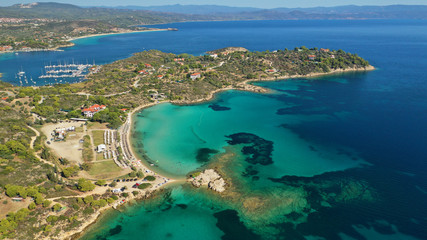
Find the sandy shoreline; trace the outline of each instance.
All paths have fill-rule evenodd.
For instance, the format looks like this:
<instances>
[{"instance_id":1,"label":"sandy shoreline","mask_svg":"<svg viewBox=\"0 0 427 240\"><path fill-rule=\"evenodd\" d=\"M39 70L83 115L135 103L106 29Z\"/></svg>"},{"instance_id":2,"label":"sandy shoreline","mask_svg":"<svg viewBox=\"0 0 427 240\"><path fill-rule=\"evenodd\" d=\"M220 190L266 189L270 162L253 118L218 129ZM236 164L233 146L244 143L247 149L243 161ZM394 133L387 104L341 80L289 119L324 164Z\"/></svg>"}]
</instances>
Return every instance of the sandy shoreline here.
<instances>
[{"instance_id":1,"label":"sandy shoreline","mask_svg":"<svg viewBox=\"0 0 427 240\"><path fill-rule=\"evenodd\" d=\"M110 33L95 34L87 35L84 36L67 39L67 41L71 42L75 40L87 38L102 36L115 35L125 34L132 33L152 32L164 31L168 31L168 29L147 29L147 30L129 31L116 32Z\"/></svg>"},{"instance_id":2,"label":"sandy shoreline","mask_svg":"<svg viewBox=\"0 0 427 240\"><path fill-rule=\"evenodd\" d=\"M277 81L295 78L306 78L324 76L340 73L369 71L376 70L372 65L365 68L353 68L334 70L327 73L314 73L306 75L295 75L280 77L274 77L258 79L250 79L238 84L238 88L230 86L225 88L218 89L211 91L207 97L191 101L163 101L162 103L168 102L181 105L186 104L190 105L203 103L214 99L215 95L223 91L234 90L238 90L267 93L272 91L265 88L249 84L252 82L269 81ZM96 223L103 212L113 207L111 206L106 206L106 207L99 209L92 215L76 230L66 233L61 236L61 239L77 239L84 235L85 231L91 226ZM161 103L147 103L137 107L128 113L127 121L120 127L119 131L123 130L125 125L128 124L128 127L124 128L128 131L122 132L126 137L126 140L130 151L137 160L136 155L130 141L130 136L133 123L134 114L142 110L156 105ZM163 187L163 186L158 187L156 186L150 189L151 190L148 196L129 196L126 201L141 199L149 197L151 193ZM182 181L181 179L173 179L166 175L170 180L166 185ZM153 171L143 163L141 159L141 164L140 168ZM161 174L156 176L164 177Z\"/></svg>"},{"instance_id":3,"label":"sandy shoreline","mask_svg":"<svg viewBox=\"0 0 427 240\"><path fill-rule=\"evenodd\" d=\"M62 48L71 47L75 45L72 41L87 38L112 35L128 34L133 33L153 32L166 31L170 31L167 29L146 29L148 30L128 31L114 32L110 33L94 34L86 35L72 38L65 40L69 43L65 45L61 45L56 47L43 49L20 50L5 51L1 51L0 54L7 53L11 53L30 52L53 51L64 51L59 49Z\"/></svg>"}]
</instances>

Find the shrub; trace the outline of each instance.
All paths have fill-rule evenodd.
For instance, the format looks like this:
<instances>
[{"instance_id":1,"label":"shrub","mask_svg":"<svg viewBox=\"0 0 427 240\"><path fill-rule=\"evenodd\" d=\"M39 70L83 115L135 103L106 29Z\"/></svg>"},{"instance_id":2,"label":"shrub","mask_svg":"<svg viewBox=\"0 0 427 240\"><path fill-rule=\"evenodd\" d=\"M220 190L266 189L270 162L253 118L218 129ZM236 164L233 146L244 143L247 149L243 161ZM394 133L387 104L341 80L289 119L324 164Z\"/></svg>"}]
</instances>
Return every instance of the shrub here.
<instances>
[{"instance_id":1,"label":"shrub","mask_svg":"<svg viewBox=\"0 0 427 240\"><path fill-rule=\"evenodd\" d=\"M106 184L106 181L104 180L98 180L95 184L99 186L102 186Z\"/></svg>"},{"instance_id":2,"label":"shrub","mask_svg":"<svg viewBox=\"0 0 427 240\"><path fill-rule=\"evenodd\" d=\"M52 207L52 210L56 212L60 210L62 207L62 206L58 203L56 204Z\"/></svg>"},{"instance_id":3,"label":"shrub","mask_svg":"<svg viewBox=\"0 0 427 240\"><path fill-rule=\"evenodd\" d=\"M52 224L56 222L58 220L58 216L53 215L49 215L46 220L48 222Z\"/></svg>"},{"instance_id":4,"label":"shrub","mask_svg":"<svg viewBox=\"0 0 427 240\"><path fill-rule=\"evenodd\" d=\"M90 196L86 196L83 200L84 200L84 203L89 204L93 202L94 200L93 196L92 195L88 195Z\"/></svg>"},{"instance_id":5,"label":"shrub","mask_svg":"<svg viewBox=\"0 0 427 240\"><path fill-rule=\"evenodd\" d=\"M101 207L105 207L107 205L107 201L104 199L100 199L99 202L99 206Z\"/></svg>"},{"instance_id":6,"label":"shrub","mask_svg":"<svg viewBox=\"0 0 427 240\"><path fill-rule=\"evenodd\" d=\"M149 181L153 181L157 179L153 176L147 176L143 179Z\"/></svg>"},{"instance_id":7,"label":"shrub","mask_svg":"<svg viewBox=\"0 0 427 240\"><path fill-rule=\"evenodd\" d=\"M138 188L141 189L145 189L153 185L149 183L143 183L139 185Z\"/></svg>"},{"instance_id":8,"label":"shrub","mask_svg":"<svg viewBox=\"0 0 427 240\"><path fill-rule=\"evenodd\" d=\"M138 171L136 174L137 177L139 178L143 178L144 176L144 175L142 171Z\"/></svg>"},{"instance_id":9,"label":"shrub","mask_svg":"<svg viewBox=\"0 0 427 240\"><path fill-rule=\"evenodd\" d=\"M37 193L34 198L35 203L38 205L42 204L44 200L44 199L41 193Z\"/></svg>"},{"instance_id":10,"label":"shrub","mask_svg":"<svg viewBox=\"0 0 427 240\"><path fill-rule=\"evenodd\" d=\"M92 207L87 207L89 208L85 208L83 211L83 214L88 215L92 214L93 212L94 214L94 211Z\"/></svg>"},{"instance_id":11,"label":"shrub","mask_svg":"<svg viewBox=\"0 0 427 240\"><path fill-rule=\"evenodd\" d=\"M79 167L77 166L72 166L70 167L64 168L63 171L63 176L67 178L74 176L78 173Z\"/></svg>"},{"instance_id":12,"label":"shrub","mask_svg":"<svg viewBox=\"0 0 427 240\"><path fill-rule=\"evenodd\" d=\"M52 229L52 225L46 225L43 229L44 232L50 232Z\"/></svg>"},{"instance_id":13,"label":"shrub","mask_svg":"<svg viewBox=\"0 0 427 240\"><path fill-rule=\"evenodd\" d=\"M32 210L36 208L36 204L33 202L31 202L28 207L29 210Z\"/></svg>"},{"instance_id":14,"label":"shrub","mask_svg":"<svg viewBox=\"0 0 427 240\"><path fill-rule=\"evenodd\" d=\"M52 202L48 200L44 200L43 203L43 207L45 207L46 208L50 206Z\"/></svg>"},{"instance_id":15,"label":"shrub","mask_svg":"<svg viewBox=\"0 0 427 240\"><path fill-rule=\"evenodd\" d=\"M83 192L92 191L95 187L95 185L90 181L86 179L82 178L81 177L78 181L78 185L77 186L79 190Z\"/></svg>"}]
</instances>

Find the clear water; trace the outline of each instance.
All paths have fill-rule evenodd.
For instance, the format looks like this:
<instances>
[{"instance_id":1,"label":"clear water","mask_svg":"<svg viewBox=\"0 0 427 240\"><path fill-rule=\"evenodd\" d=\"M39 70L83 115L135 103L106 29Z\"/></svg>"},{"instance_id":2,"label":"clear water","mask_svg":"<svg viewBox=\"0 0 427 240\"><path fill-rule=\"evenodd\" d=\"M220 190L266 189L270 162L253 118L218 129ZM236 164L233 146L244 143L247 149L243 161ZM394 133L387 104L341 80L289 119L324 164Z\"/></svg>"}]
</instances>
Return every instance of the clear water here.
<instances>
[{"instance_id":1,"label":"clear water","mask_svg":"<svg viewBox=\"0 0 427 240\"><path fill-rule=\"evenodd\" d=\"M136 116L134 142L137 151L145 151L149 158L158 165L157 170L173 176L181 176L204 165L195 158L200 147L219 151L207 164L224 161L224 156L232 152L235 156L228 160L225 171L239 188L223 198L202 189L193 189L188 185L171 187L149 201L143 201L119 213L115 212L104 216L82 239L347 239L427 239L427 179L425 173L427 166L427 111L426 84L427 21L278 21L190 23L169 24L164 27L178 27L180 31L122 35L83 40L78 46L63 52L21 54L17 56L1 56L0 72L20 63L18 59L25 56L36 62L45 54L59 55L80 52L77 56L84 57L83 49L93 49L92 57L107 62L128 56L133 52L153 48L168 52L201 54L213 49L229 46L241 46L253 50L273 50L301 46L334 48L357 53L379 69L368 73L352 73L312 79L296 79L258 84L273 90L273 94L257 94L235 91L220 93L213 102L190 106L176 106L169 104L161 104L143 111ZM240 145L229 147L227 135L246 133L256 138L272 142L271 164L265 165L248 163ZM214 103L230 109L226 111L215 111L208 106ZM248 167L255 172L246 175Z\"/></svg>"}]
</instances>

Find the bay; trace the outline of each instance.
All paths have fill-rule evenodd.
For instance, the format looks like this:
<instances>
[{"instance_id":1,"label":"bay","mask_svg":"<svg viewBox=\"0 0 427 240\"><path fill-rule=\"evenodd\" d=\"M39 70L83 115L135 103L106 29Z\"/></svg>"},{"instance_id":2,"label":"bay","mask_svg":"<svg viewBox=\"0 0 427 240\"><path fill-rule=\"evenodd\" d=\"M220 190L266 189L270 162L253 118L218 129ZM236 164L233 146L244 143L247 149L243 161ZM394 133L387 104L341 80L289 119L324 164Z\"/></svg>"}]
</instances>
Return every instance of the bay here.
<instances>
[{"instance_id":1,"label":"bay","mask_svg":"<svg viewBox=\"0 0 427 240\"><path fill-rule=\"evenodd\" d=\"M301 46L340 49L359 54L378 69L367 73L352 73L316 78L256 83L273 90L272 94L258 94L235 91L220 93L212 102L189 106L162 104L142 111L135 120L137 136L133 141L134 145L142 144L148 156L158 165L157 170L179 178L207 164L223 160L223 154L234 153L236 158L229 160L228 173L241 188L227 201L207 190L194 189L186 185L169 187L151 200L138 203L120 213L105 215L82 239L257 239L425 239L427 235L425 228L427 212L426 146L427 140L427 88L426 82L427 21L392 20L331 21L271 21L179 23L156 26L178 28L179 32L158 32L127 34L76 40L77 45L62 52L42 52L0 56L0 72L6 72L4 80L9 81L11 66L40 66L49 61L70 61L74 59L106 63L129 56L134 52L150 49L176 53L202 54L207 51L228 46L242 46L254 51L273 50ZM256 141L267 145L272 141L271 163L266 165L249 163L239 144L230 146L230 140L233 135L242 137L252 144ZM202 160L197 158L200 149L218 150ZM247 209L244 204L253 204L255 199L264 205L259 208ZM295 204L287 205L287 200Z\"/></svg>"}]
</instances>

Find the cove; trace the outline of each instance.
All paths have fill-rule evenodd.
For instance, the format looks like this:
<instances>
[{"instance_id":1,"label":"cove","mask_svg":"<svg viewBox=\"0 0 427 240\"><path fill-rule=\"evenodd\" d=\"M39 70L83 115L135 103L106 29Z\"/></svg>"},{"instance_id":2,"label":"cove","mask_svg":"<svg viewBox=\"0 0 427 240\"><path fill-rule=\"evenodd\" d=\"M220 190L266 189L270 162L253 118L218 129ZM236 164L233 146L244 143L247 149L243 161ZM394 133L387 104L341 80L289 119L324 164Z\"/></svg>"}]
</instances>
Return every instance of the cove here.
<instances>
[{"instance_id":1,"label":"cove","mask_svg":"<svg viewBox=\"0 0 427 240\"><path fill-rule=\"evenodd\" d=\"M256 83L272 90L271 95L234 91L220 93L209 103L187 106L177 106L166 103L146 109L134 116L133 147L138 154L146 154L156 170L181 178L190 172L209 165L219 167L233 182L234 188L226 195L220 196L206 189L196 189L186 184L169 187L152 199L142 201L102 219L90 229L83 239L200 239L200 235L213 239L240 239L229 229L234 229L243 236L267 239L426 239L426 165L427 153L425 149L426 138L427 106L425 76L426 61L423 54L427 51L427 21L362 21L285 21L186 23L168 24L179 29L175 38L162 37L150 46L163 51L198 53L229 46L241 46L253 50L291 48L298 46L338 48L357 53L370 61L378 70L367 73L351 73L312 79L293 79L284 81ZM253 157L272 158L265 165L251 161ZM196 160L199 153L203 153L203 161ZM155 33L156 37L166 33Z\"/></svg>"}]
</instances>

